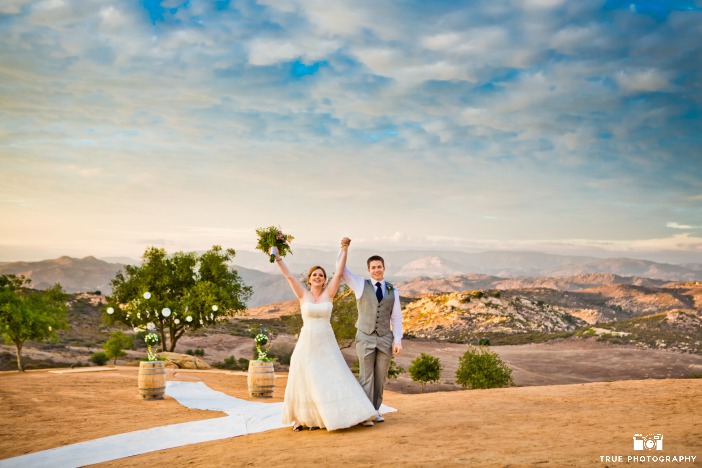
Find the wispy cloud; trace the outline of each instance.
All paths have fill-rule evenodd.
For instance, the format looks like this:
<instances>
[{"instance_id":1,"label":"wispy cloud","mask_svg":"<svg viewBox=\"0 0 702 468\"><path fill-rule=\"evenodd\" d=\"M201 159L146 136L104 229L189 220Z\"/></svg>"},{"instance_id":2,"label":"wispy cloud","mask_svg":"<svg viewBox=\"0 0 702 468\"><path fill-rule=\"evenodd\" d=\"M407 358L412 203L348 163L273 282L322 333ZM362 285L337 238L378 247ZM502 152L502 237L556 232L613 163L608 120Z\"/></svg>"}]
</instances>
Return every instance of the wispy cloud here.
<instances>
[{"instance_id":1,"label":"wispy cloud","mask_svg":"<svg viewBox=\"0 0 702 468\"><path fill-rule=\"evenodd\" d=\"M535 0L520 3L468 2L329 1L255 2L148 1L106 4L98 0L11 1L1 6L3 40L0 44L0 215L11 226L0 234L0 244L16 245L18 240L62 246L93 245L115 253L146 238L172 240L186 246L220 239L248 243L248 227L282 222L310 244L336 239L340 231L370 241L429 245L437 239L489 239L496 243L562 239L614 239L634 245L640 238L667 239L668 230L702 225L699 209L702 138L698 130L702 116L699 11L692 2L673 2L656 10L654 2L578 2ZM209 234L195 232L206 225Z\"/></svg>"},{"instance_id":2,"label":"wispy cloud","mask_svg":"<svg viewBox=\"0 0 702 468\"><path fill-rule=\"evenodd\" d=\"M702 226L697 226L681 224L674 222L667 222L666 227L673 229L683 230L702 229Z\"/></svg>"}]
</instances>

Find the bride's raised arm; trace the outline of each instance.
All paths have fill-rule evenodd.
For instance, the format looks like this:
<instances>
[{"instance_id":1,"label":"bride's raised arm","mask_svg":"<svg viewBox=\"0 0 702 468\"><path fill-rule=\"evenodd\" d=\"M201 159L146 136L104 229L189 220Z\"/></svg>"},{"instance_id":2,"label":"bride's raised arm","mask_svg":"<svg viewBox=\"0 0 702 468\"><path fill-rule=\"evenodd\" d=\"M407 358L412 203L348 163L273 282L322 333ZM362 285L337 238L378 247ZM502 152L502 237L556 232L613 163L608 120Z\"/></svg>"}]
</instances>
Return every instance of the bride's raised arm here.
<instances>
[{"instance_id":1,"label":"bride's raised arm","mask_svg":"<svg viewBox=\"0 0 702 468\"><path fill-rule=\"evenodd\" d=\"M326 290L329 297L332 301L337 292L341 282L343 274L345 268L348 254L348 244L344 245L342 244L341 248L341 252L340 256L337 261L336 270L327 287Z\"/></svg>"},{"instance_id":2,"label":"bride's raised arm","mask_svg":"<svg viewBox=\"0 0 702 468\"><path fill-rule=\"evenodd\" d=\"M291 288L299 301L304 297L305 289L300 282L296 280L290 272L287 266L283 261L283 258L279 255L276 247L271 247L270 254L275 255L277 263L281 272L288 282Z\"/></svg>"}]
</instances>

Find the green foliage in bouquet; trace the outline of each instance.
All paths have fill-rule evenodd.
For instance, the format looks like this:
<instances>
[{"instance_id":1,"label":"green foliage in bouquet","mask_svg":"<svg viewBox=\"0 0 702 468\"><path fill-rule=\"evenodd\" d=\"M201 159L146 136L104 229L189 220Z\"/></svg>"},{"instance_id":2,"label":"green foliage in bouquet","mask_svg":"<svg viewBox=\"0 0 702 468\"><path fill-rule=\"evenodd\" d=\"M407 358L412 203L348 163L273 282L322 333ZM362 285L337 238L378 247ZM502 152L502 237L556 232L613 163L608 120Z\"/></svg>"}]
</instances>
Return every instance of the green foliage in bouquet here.
<instances>
[{"instance_id":1,"label":"green foliage in bouquet","mask_svg":"<svg viewBox=\"0 0 702 468\"><path fill-rule=\"evenodd\" d=\"M288 253L292 254L289 244L295 238L291 235L283 233L280 227L270 226L269 227L255 229L258 236L258 242L256 249L260 250L265 253L270 255L269 260L272 264L275 260L275 255L269 254L270 248L276 246L279 254L282 258Z\"/></svg>"}]
</instances>

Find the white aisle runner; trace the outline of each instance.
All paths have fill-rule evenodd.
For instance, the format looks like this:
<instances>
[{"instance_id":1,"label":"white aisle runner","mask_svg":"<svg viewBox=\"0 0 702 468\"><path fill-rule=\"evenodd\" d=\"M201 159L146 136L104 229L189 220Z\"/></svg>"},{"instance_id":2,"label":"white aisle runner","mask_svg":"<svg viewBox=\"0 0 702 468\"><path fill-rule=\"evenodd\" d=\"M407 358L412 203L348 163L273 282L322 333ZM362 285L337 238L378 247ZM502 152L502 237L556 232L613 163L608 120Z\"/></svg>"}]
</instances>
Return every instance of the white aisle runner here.
<instances>
[{"instance_id":1,"label":"white aisle runner","mask_svg":"<svg viewBox=\"0 0 702 468\"><path fill-rule=\"evenodd\" d=\"M168 381L166 385L166 394L175 399L182 405L194 409L222 411L229 415L225 417L164 426L101 438L7 459L0 461L0 468L21 467L73 468L186 445L235 437L285 427L280 423L283 403L259 403L238 399L211 389L201 382ZM397 410L383 405L381 413L392 412Z\"/></svg>"}]
</instances>

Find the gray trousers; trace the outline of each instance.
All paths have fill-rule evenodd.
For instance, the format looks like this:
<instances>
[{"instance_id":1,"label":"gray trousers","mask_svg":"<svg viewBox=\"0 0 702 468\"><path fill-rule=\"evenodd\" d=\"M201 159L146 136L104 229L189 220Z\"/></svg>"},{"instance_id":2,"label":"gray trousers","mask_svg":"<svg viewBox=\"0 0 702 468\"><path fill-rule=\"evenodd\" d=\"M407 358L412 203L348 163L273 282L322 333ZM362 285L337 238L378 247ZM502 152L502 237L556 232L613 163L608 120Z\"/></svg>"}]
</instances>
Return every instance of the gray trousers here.
<instances>
[{"instance_id":1,"label":"gray trousers","mask_svg":"<svg viewBox=\"0 0 702 468\"><path fill-rule=\"evenodd\" d=\"M369 335L357 329L356 340L356 348L359 360L359 382L373 405L376 409L380 408L383 398L383 392L388 370L392 356L392 348L393 336L392 332L384 336L380 337L375 332Z\"/></svg>"}]
</instances>

